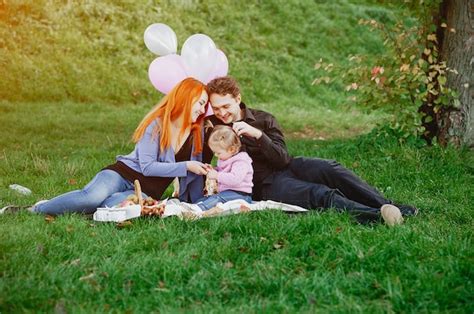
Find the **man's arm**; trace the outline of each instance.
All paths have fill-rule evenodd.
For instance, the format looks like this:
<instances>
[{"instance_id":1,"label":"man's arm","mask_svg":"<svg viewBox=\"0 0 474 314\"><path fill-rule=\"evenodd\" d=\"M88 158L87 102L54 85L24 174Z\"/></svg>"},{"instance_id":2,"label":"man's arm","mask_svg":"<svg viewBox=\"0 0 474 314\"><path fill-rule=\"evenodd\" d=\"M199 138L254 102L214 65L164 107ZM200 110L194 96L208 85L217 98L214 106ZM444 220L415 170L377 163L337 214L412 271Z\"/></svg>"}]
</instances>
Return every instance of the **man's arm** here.
<instances>
[{"instance_id":1,"label":"man's arm","mask_svg":"<svg viewBox=\"0 0 474 314\"><path fill-rule=\"evenodd\" d=\"M261 147L261 151L266 158L276 169L280 169L285 167L290 163L291 158L287 150L286 144L284 140L284 136L279 125L274 117L273 118L262 132L262 136L258 139L256 139L257 145Z\"/></svg>"},{"instance_id":2,"label":"man's arm","mask_svg":"<svg viewBox=\"0 0 474 314\"><path fill-rule=\"evenodd\" d=\"M257 128L248 124L245 122L235 122L233 125L234 130L239 134L255 141L256 145L260 148L259 151L272 166L277 169L281 169L288 165L291 158L288 153L284 139L284 136L279 125L274 117L270 115L269 120L264 122L263 129Z\"/></svg>"}]
</instances>

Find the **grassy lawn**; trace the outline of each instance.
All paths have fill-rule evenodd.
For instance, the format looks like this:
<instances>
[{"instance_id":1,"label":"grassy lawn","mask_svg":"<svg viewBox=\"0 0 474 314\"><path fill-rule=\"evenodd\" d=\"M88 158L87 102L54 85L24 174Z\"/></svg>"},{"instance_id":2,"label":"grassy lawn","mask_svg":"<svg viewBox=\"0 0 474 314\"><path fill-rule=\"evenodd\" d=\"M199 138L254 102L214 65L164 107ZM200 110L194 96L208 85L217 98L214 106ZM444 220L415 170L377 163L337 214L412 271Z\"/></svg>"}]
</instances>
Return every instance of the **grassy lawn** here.
<instances>
[{"instance_id":1,"label":"grassy lawn","mask_svg":"<svg viewBox=\"0 0 474 314\"><path fill-rule=\"evenodd\" d=\"M186 310L200 312L283 311L392 312L470 312L474 310L472 295L474 285L472 231L473 183L472 152L430 147L400 146L395 139L366 135L355 139L321 141L294 139L287 143L292 154L336 159L379 188L391 199L420 206L420 216L408 219L403 226L390 229L383 225L362 226L353 222L350 217L331 212L292 216L272 211L190 222L174 219L138 219L123 228L107 223L96 223L80 215L67 215L48 221L44 217L25 213L0 216L0 312L69 310L75 312L131 311L138 312ZM102 167L112 162L116 154L128 152L132 147L128 139L146 107L67 103L17 103L1 102L0 107L0 206L12 203L26 204L83 186ZM33 189L33 196L21 197L7 188L10 183L19 183Z\"/></svg>"},{"instance_id":2,"label":"grassy lawn","mask_svg":"<svg viewBox=\"0 0 474 314\"><path fill-rule=\"evenodd\" d=\"M474 312L474 251L473 242L474 159L472 151L409 144L399 145L396 138L366 134L387 116L382 112L367 113L344 104L344 87L339 84L312 86L315 62L320 59L344 65L349 54L363 53L370 59L384 52L381 39L356 22L362 18L392 23L406 11L373 0L303 1L294 0L252 1L213 0L155 1L19 1L0 2L0 66L5 74L0 81L0 208L8 204L27 204L84 186L101 168L113 162L116 155L131 152L131 134L142 117L160 97L148 81L146 71L154 56L145 49L142 37L145 27L154 22L168 23L177 33L180 46L190 34L207 33L228 56L231 74L242 83L243 98L250 106L270 111L277 117L289 138L287 143L291 154L338 160L394 200L419 206L420 215L393 229L380 224L365 226L356 224L349 216L329 212L291 215L270 211L188 222L175 219L135 219L128 225L97 223L81 215L67 215L51 219L26 213L0 215L0 313L21 312L294 312ZM33 190L32 196L21 196L7 187L15 182Z\"/></svg>"}]
</instances>

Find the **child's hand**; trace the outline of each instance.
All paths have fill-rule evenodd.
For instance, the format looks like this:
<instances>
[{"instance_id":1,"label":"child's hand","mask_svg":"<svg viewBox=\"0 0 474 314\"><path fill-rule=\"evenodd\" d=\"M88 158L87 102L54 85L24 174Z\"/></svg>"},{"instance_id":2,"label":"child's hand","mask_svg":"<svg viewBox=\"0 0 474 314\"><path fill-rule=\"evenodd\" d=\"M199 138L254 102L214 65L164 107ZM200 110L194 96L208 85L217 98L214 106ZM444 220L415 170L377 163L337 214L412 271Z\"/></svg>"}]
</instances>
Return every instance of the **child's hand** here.
<instances>
[{"instance_id":1,"label":"child's hand","mask_svg":"<svg viewBox=\"0 0 474 314\"><path fill-rule=\"evenodd\" d=\"M213 170L213 166L209 164L204 164L205 169L208 171Z\"/></svg>"},{"instance_id":2,"label":"child's hand","mask_svg":"<svg viewBox=\"0 0 474 314\"><path fill-rule=\"evenodd\" d=\"M217 180L218 174L218 172L216 170L212 169L210 170L209 170L207 174L207 178L213 180Z\"/></svg>"}]
</instances>

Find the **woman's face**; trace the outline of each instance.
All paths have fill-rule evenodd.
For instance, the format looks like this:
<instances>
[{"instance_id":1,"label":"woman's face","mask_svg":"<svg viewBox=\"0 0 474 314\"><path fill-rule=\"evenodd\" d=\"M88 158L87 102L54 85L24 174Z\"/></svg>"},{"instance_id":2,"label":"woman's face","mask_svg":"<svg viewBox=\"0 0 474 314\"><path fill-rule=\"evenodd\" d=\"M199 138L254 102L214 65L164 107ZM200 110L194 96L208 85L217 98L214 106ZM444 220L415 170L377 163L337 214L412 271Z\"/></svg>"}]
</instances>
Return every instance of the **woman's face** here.
<instances>
[{"instance_id":1,"label":"woman's face","mask_svg":"<svg viewBox=\"0 0 474 314\"><path fill-rule=\"evenodd\" d=\"M193 105L191 111L191 117L192 123L195 123L199 117L201 115L205 113L206 105L208 101L208 95L207 93L204 89L200 97Z\"/></svg>"}]
</instances>

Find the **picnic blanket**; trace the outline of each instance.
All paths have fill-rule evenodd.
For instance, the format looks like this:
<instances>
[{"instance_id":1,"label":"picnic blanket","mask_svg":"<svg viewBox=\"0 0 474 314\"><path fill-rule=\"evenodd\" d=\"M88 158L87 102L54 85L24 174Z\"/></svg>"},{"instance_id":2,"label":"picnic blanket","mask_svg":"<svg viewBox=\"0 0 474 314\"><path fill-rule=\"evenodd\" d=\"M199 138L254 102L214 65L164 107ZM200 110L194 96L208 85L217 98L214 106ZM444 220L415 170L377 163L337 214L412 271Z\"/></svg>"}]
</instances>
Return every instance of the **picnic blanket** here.
<instances>
[{"instance_id":1,"label":"picnic blanket","mask_svg":"<svg viewBox=\"0 0 474 314\"><path fill-rule=\"evenodd\" d=\"M214 208L207 211L203 211L197 207L187 203L181 202L177 199L166 199L156 206L161 206L162 210L160 217L165 218L174 216L183 219L193 219L191 220L213 217L232 215L246 212L268 210L278 210L295 213L302 212L307 212L308 210L298 206L269 200L249 203L243 200L235 200L219 204ZM143 216L143 212L138 204L125 207L98 208L93 217L94 221L110 221L119 222Z\"/></svg>"}]
</instances>

